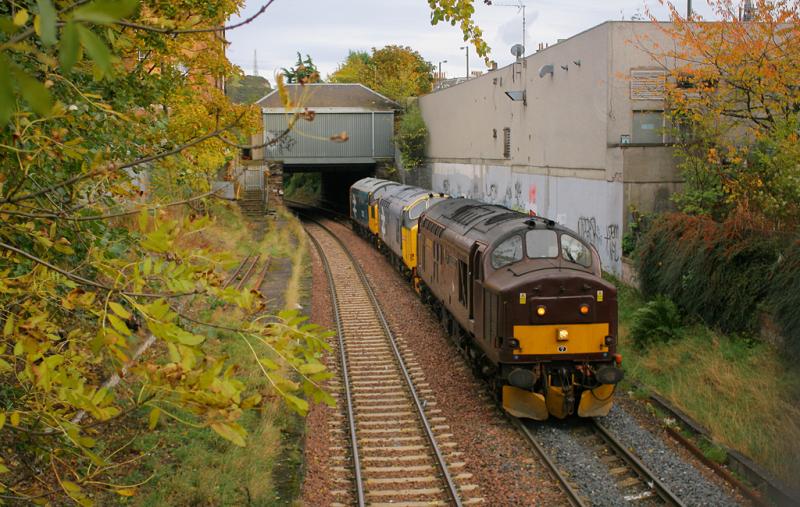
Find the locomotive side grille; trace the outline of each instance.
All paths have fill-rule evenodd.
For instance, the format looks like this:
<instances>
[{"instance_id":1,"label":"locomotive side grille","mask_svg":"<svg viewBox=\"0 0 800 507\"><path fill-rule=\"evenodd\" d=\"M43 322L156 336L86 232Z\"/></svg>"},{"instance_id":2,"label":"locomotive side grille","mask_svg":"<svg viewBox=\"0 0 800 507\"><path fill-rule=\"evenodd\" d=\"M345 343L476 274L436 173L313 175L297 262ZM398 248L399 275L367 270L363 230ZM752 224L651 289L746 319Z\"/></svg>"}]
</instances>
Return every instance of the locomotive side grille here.
<instances>
[{"instance_id":1,"label":"locomotive side grille","mask_svg":"<svg viewBox=\"0 0 800 507\"><path fill-rule=\"evenodd\" d=\"M456 223L467 226L480 218L493 213L492 209L481 206L469 205L464 205L466 206L459 207L449 218Z\"/></svg>"}]
</instances>

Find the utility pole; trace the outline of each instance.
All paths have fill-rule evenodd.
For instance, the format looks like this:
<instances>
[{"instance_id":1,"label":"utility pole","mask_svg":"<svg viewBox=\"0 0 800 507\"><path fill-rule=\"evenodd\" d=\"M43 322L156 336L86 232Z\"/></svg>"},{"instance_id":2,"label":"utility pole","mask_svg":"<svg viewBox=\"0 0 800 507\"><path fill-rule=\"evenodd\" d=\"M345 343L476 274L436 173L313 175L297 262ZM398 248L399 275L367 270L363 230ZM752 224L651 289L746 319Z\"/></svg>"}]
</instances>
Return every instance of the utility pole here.
<instances>
[{"instance_id":1,"label":"utility pole","mask_svg":"<svg viewBox=\"0 0 800 507\"><path fill-rule=\"evenodd\" d=\"M687 0L687 19L690 19L692 15L692 0Z\"/></svg>"},{"instance_id":2,"label":"utility pole","mask_svg":"<svg viewBox=\"0 0 800 507\"><path fill-rule=\"evenodd\" d=\"M442 68L442 63L448 63L447 59L443 61L439 61L438 64L438 79L440 82L443 81Z\"/></svg>"},{"instance_id":3,"label":"utility pole","mask_svg":"<svg viewBox=\"0 0 800 507\"><path fill-rule=\"evenodd\" d=\"M258 71L257 56L257 50L254 49L254 60L253 73L256 77L257 76L259 75Z\"/></svg>"},{"instance_id":4,"label":"utility pole","mask_svg":"<svg viewBox=\"0 0 800 507\"><path fill-rule=\"evenodd\" d=\"M466 52L466 78L469 79L469 45L460 47L460 49L464 49Z\"/></svg>"}]
</instances>

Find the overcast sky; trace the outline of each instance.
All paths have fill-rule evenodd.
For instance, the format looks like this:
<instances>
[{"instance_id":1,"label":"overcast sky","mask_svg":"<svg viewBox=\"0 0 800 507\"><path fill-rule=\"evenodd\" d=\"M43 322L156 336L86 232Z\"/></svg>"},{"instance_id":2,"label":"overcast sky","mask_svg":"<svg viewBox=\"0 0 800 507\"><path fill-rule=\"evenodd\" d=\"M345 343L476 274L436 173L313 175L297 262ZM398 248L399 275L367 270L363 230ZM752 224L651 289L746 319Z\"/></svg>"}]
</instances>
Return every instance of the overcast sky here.
<instances>
[{"instance_id":1,"label":"overcast sky","mask_svg":"<svg viewBox=\"0 0 800 507\"><path fill-rule=\"evenodd\" d=\"M350 49L366 50L392 44L410 46L436 66L439 61L448 60L441 67L448 77L465 75L465 51L458 48L464 45L460 31L448 24L430 25L430 10L426 0L276 0L265 13L248 25L227 32L229 42L228 57L248 74L253 72L255 50L257 54L259 74L274 82L273 75L283 67L290 67L295 63L297 50L310 55L325 79L343 61ZM644 10L646 4L661 19L666 19L668 10L655 0L522 0L526 5L528 54L541 42L554 43L560 38L566 38L608 20L628 19ZM502 7L495 4L516 4L519 0L495 0L494 6L485 6L481 0L475 0L475 19L484 32L486 40L492 49L492 58L501 66L511 63L514 59L509 48L522 40L522 16L515 7ZM239 17L231 18L232 22L245 18L257 11L266 0L248 0ZM704 0L694 0L693 9L709 20L712 12ZM485 65L475 57L474 49L470 48L470 70L486 70ZM677 0L680 12L685 13L686 0Z\"/></svg>"}]
</instances>

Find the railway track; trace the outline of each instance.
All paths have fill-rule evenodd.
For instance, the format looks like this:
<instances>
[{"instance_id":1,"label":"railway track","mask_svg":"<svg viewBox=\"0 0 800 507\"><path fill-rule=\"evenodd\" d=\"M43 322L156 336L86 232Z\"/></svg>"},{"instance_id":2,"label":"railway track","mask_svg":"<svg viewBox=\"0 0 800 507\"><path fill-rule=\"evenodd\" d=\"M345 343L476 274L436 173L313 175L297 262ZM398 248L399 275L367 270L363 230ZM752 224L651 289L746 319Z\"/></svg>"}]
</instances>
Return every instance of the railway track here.
<instances>
[{"instance_id":1,"label":"railway track","mask_svg":"<svg viewBox=\"0 0 800 507\"><path fill-rule=\"evenodd\" d=\"M363 271L342 242L320 222L306 221L305 227L323 262L330 286L337 328L340 384L330 384L333 389L339 387L339 406L343 408L339 418L333 421L333 433L342 436L343 445L334 447L334 472L341 488L332 492L334 505L413 506L434 505L470 505L484 502L477 495L477 486L468 483L471 476L463 471L465 467L445 420L440 414L419 368L403 345L392 333Z\"/></svg>"},{"instance_id":2,"label":"railway track","mask_svg":"<svg viewBox=\"0 0 800 507\"><path fill-rule=\"evenodd\" d=\"M622 445L601 423L594 419L576 421L557 430L565 432L564 439L576 441L584 448L589 450L608 470L608 474L618 495L615 504L622 505L626 504L639 506L656 505L684 506L683 502L678 498L635 456ZM551 452L552 444L544 445L538 440L536 424L516 419L512 419L526 437L543 460L566 494L570 505L577 507L589 506L596 504L590 494L581 490L581 477L573 477L554 456L558 452ZM596 505L605 504L606 498Z\"/></svg>"}]
</instances>

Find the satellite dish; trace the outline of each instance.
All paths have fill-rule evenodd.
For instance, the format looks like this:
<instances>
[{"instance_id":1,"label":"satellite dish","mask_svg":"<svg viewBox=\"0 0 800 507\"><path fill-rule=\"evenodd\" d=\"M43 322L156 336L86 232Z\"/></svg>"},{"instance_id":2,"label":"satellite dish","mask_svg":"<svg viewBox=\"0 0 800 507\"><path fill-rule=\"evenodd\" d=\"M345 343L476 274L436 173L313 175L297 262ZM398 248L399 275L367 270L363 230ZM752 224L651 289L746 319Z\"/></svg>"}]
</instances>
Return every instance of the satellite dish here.
<instances>
[{"instance_id":1,"label":"satellite dish","mask_svg":"<svg viewBox=\"0 0 800 507\"><path fill-rule=\"evenodd\" d=\"M518 58L522 57L524 52L524 48L522 44L514 44L510 49L511 54Z\"/></svg>"}]
</instances>

